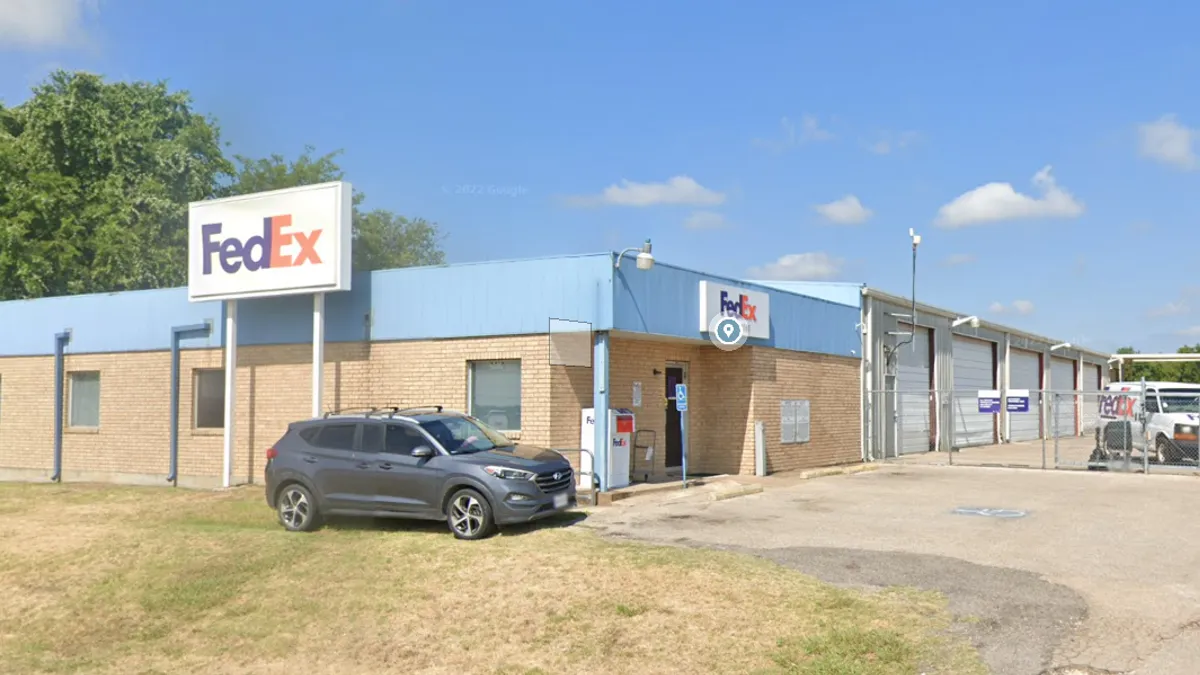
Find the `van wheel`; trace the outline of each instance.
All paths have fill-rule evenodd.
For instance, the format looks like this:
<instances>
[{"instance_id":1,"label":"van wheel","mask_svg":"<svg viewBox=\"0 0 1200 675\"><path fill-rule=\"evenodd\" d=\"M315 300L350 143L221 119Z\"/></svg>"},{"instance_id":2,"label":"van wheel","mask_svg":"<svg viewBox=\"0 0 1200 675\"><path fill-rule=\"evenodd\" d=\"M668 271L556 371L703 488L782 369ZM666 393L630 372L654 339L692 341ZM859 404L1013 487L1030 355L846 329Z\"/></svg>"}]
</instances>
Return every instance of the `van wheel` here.
<instances>
[{"instance_id":1,"label":"van wheel","mask_svg":"<svg viewBox=\"0 0 1200 675\"><path fill-rule=\"evenodd\" d=\"M1155 447L1156 449L1156 459L1159 464L1171 464L1178 463L1179 458L1173 444L1165 436L1159 435L1156 439Z\"/></svg>"},{"instance_id":2,"label":"van wheel","mask_svg":"<svg viewBox=\"0 0 1200 675\"><path fill-rule=\"evenodd\" d=\"M479 540L489 536L495 531L495 524L491 507L485 498L474 489L464 488L453 494L447 509L447 521L452 532L458 539L467 540Z\"/></svg>"}]
</instances>

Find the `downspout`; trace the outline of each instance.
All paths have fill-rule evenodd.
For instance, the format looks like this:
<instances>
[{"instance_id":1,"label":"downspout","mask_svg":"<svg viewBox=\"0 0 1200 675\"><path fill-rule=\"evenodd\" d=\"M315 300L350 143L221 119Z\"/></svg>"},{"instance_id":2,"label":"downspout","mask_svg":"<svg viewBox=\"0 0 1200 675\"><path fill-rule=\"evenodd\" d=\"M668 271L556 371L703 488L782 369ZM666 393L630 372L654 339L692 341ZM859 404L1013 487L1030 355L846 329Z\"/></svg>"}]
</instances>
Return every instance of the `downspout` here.
<instances>
[{"instance_id":1,"label":"downspout","mask_svg":"<svg viewBox=\"0 0 1200 675\"><path fill-rule=\"evenodd\" d=\"M62 476L62 458L64 405L65 389L64 383L65 371L65 348L70 342L72 333L71 329L67 329L55 335L55 349L54 353L55 375L55 420L54 425L53 474L50 480L54 482L61 482Z\"/></svg>"},{"instance_id":2,"label":"downspout","mask_svg":"<svg viewBox=\"0 0 1200 675\"><path fill-rule=\"evenodd\" d=\"M210 321L203 324L197 324L173 327L171 331L170 414L170 427L169 474L166 480L176 486L177 484L180 382L180 342L185 339L210 337L212 325Z\"/></svg>"}]
</instances>

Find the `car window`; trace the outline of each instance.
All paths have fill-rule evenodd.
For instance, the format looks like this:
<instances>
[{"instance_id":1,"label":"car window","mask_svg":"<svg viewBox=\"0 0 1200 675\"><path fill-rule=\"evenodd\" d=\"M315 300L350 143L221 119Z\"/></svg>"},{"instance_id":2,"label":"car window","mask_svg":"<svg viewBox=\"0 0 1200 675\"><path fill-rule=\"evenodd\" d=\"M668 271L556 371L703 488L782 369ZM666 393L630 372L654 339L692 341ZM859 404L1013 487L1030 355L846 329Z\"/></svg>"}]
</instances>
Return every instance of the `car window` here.
<instances>
[{"instance_id":1,"label":"car window","mask_svg":"<svg viewBox=\"0 0 1200 675\"><path fill-rule=\"evenodd\" d=\"M387 426L386 441L386 452L393 454L409 455L416 447L429 444L427 440L417 429L404 425L393 424Z\"/></svg>"},{"instance_id":2,"label":"car window","mask_svg":"<svg viewBox=\"0 0 1200 675\"><path fill-rule=\"evenodd\" d=\"M1151 392L1145 398L1144 405L1146 413L1156 413L1160 412L1158 399L1156 395Z\"/></svg>"},{"instance_id":3,"label":"car window","mask_svg":"<svg viewBox=\"0 0 1200 675\"><path fill-rule=\"evenodd\" d=\"M384 447L384 425L376 423L368 423L363 425L360 446L361 450L365 452L381 452Z\"/></svg>"},{"instance_id":4,"label":"car window","mask_svg":"<svg viewBox=\"0 0 1200 675\"><path fill-rule=\"evenodd\" d=\"M422 427L432 436L451 454L469 453L492 450L501 447L510 447L514 444L502 435L488 428L472 418L452 416L442 416L423 422Z\"/></svg>"},{"instance_id":5,"label":"car window","mask_svg":"<svg viewBox=\"0 0 1200 675\"><path fill-rule=\"evenodd\" d=\"M312 444L320 448L343 450L353 450L355 434L358 424L332 424L321 427L320 432Z\"/></svg>"}]
</instances>

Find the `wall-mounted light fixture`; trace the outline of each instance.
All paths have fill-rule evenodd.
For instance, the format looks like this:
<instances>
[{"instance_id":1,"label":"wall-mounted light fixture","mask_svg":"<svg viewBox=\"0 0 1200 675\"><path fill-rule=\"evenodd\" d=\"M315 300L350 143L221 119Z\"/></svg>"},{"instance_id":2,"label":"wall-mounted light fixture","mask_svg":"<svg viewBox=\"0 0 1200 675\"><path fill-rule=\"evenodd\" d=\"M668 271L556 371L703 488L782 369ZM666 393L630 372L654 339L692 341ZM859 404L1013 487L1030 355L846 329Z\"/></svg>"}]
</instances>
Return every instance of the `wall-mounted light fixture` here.
<instances>
[{"instance_id":1,"label":"wall-mounted light fixture","mask_svg":"<svg viewBox=\"0 0 1200 675\"><path fill-rule=\"evenodd\" d=\"M1056 351L1062 349L1067 349L1071 347L1071 343L1060 343L1050 347L1050 351Z\"/></svg>"},{"instance_id":2,"label":"wall-mounted light fixture","mask_svg":"<svg viewBox=\"0 0 1200 675\"><path fill-rule=\"evenodd\" d=\"M978 328L980 324L980 319L976 316L970 316L968 317L963 317L956 319L952 322L952 328L956 328L962 325L966 324L973 328Z\"/></svg>"},{"instance_id":3,"label":"wall-mounted light fixture","mask_svg":"<svg viewBox=\"0 0 1200 675\"><path fill-rule=\"evenodd\" d=\"M650 239L647 239L641 247L633 247L627 248L622 251L613 258L614 268L619 268L621 260L627 253L637 251L636 262L637 269L645 271L653 268L655 260L652 254L652 247Z\"/></svg>"}]
</instances>

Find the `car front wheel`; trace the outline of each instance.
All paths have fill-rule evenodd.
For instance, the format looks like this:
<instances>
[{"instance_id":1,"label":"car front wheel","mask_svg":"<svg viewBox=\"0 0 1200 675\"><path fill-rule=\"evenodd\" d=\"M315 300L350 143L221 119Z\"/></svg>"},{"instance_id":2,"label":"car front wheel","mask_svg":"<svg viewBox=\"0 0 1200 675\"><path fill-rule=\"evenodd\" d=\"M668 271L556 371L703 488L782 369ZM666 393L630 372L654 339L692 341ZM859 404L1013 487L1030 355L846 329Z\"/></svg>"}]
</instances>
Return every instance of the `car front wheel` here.
<instances>
[{"instance_id":1,"label":"car front wheel","mask_svg":"<svg viewBox=\"0 0 1200 675\"><path fill-rule=\"evenodd\" d=\"M449 502L447 510L447 521L451 530L456 537L463 540L479 540L491 535L495 529L495 523L490 505L482 495L473 489L465 488L454 493Z\"/></svg>"},{"instance_id":2,"label":"car front wheel","mask_svg":"<svg viewBox=\"0 0 1200 675\"><path fill-rule=\"evenodd\" d=\"M277 510L280 523L289 531L298 532L308 532L317 529L320 524L320 514L317 508L316 502L311 493L306 487L298 483L292 483L284 487L280 492L277 502Z\"/></svg>"}]
</instances>

